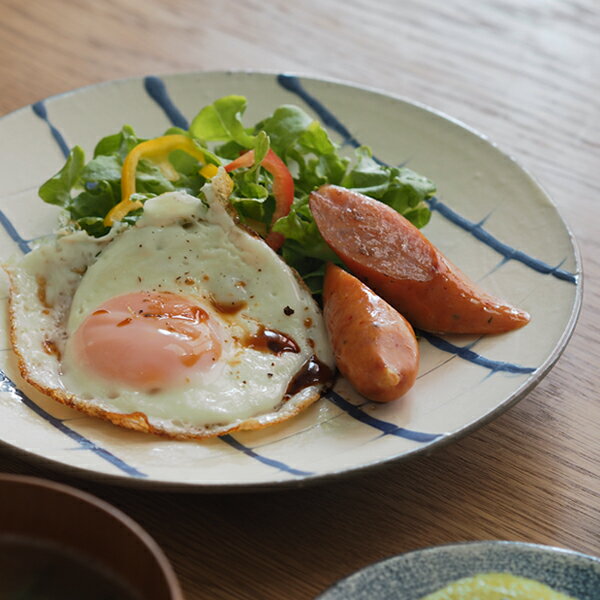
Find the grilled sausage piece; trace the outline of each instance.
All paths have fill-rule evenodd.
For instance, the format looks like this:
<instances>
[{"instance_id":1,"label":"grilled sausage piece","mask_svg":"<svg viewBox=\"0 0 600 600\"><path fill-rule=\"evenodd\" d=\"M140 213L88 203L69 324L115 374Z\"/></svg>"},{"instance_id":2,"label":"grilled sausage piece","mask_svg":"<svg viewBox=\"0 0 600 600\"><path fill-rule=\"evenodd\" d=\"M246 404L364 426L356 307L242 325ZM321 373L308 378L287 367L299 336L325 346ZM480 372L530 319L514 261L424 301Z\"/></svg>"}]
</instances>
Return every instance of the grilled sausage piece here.
<instances>
[{"instance_id":1,"label":"grilled sausage piece","mask_svg":"<svg viewBox=\"0 0 600 600\"><path fill-rule=\"evenodd\" d=\"M414 327L436 333L489 334L506 332L526 325L530 319L528 314L483 291L438 251L416 227L390 207L366 196L337 186L325 185L310 194L310 207L320 232L327 243L353 273L407 318Z\"/></svg>"},{"instance_id":2,"label":"grilled sausage piece","mask_svg":"<svg viewBox=\"0 0 600 600\"><path fill-rule=\"evenodd\" d=\"M417 375L419 360L419 347L412 327L398 312L355 277L333 264L328 264L326 271L323 294L324 317L339 371L344 375L357 391L369 399L379 402L391 401L403 395L413 386Z\"/></svg>"}]
</instances>

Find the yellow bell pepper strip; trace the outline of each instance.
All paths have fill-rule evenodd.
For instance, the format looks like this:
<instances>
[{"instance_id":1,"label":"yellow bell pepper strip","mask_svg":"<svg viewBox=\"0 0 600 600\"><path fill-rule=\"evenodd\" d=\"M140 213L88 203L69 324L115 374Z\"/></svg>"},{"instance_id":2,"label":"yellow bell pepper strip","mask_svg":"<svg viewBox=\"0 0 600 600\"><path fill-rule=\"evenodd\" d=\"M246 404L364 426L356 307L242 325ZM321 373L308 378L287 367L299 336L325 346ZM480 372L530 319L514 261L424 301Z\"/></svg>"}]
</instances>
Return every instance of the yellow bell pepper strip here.
<instances>
[{"instance_id":1,"label":"yellow bell pepper strip","mask_svg":"<svg viewBox=\"0 0 600 600\"><path fill-rule=\"evenodd\" d=\"M205 178L207 179L211 179L216 175L218 171L218 167L212 163L208 163L200 169L199 173Z\"/></svg>"},{"instance_id":2,"label":"yellow bell pepper strip","mask_svg":"<svg viewBox=\"0 0 600 600\"><path fill-rule=\"evenodd\" d=\"M283 161L274 153L270 148L260 165L273 175L273 194L275 198L276 204L271 224L272 225L279 219L285 216L289 213L291 207L294 199L294 183L292 175ZM238 168L253 166L254 160L254 151L250 150L225 166L225 170L229 172ZM281 247L285 240L284 236L277 232L270 232L266 238L266 242L272 249L277 250Z\"/></svg>"},{"instance_id":3,"label":"yellow bell pepper strip","mask_svg":"<svg viewBox=\"0 0 600 600\"><path fill-rule=\"evenodd\" d=\"M104 224L110 227L117 221L122 220L129 212L142 206L140 202L131 200L131 195L135 193L137 165L140 159L148 159L155 163L171 181L178 179L179 175L168 160L169 154L176 150L181 150L192 156L203 164L206 162L205 155L192 139L186 136L178 134L173 134L151 139L136 145L127 155L122 166L121 187L121 202L114 206L104 219ZM203 169L207 174L217 172L213 169L208 169L209 165L205 165Z\"/></svg>"}]
</instances>

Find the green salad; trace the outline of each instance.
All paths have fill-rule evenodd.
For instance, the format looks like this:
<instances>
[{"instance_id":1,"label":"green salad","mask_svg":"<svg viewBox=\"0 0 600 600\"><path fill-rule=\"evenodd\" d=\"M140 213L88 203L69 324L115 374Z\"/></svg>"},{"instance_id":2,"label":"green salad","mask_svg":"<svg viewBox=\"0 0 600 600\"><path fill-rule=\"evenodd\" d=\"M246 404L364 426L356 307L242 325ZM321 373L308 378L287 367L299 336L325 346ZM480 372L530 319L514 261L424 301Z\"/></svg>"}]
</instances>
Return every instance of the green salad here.
<instances>
[{"instance_id":1,"label":"green salad","mask_svg":"<svg viewBox=\"0 0 600 600\"><path fill-rule=\"evenodd\" d=\"M143 211L143 204L148 198L177 189L201 197L201 188L214 174L218 166L224 166L233 181L233 190L230 200L241 221L263 236L304 279L314 293L320 292L325 262L339 260L321 237L309 208L309 193L324 184L334 184L355 190L387 204L420 228L429 222L430 212L425 200L435 192L435 186L430 180L406 167L390 167L374 159L370 148L363 146L356 148L351 158L343 154L339 145L333 142L325 128L296 105L284 105L250 128L242 123L247 101L243 96L231 95L219 99L200 110L187 130L171 128L153 140L139 138L128 124L119 132L102 138L95 147L93 157L88 161L79 145L72 149L62 169L39 188L39 195L44 201L65 208L72 226L97 237L107 234L112 223L109 213L129 202L124 214L115 220L133 224ZM280 241L272 244L275 235Z\"/></svg>"}]
</instances>

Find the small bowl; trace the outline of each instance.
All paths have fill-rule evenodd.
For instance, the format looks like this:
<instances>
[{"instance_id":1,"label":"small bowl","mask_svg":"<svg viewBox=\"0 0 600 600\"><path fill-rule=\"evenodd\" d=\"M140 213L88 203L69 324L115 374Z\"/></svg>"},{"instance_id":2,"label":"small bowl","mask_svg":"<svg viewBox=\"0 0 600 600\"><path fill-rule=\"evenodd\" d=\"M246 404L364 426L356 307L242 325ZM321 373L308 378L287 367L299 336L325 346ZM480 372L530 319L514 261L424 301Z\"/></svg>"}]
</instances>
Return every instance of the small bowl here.
<instances>
[{"instance_id":1,"label":"small bowl","mask_svg":"<svg viewBox=\"0 0 600 600\"><path fill-rule=\"evenodd\" d=\"M484 573L501 572L532 579L579 600L598 600L600 587L600 559L569 550L559 548L519 542L503 541L478 541L431 547L402 554L365 567L335 584L316 600L389 600L397 598L404 600L418 600L460 579Z\"/></svg>"},{"instance_id":2,"label":"small bowl","mask_svg":"<svg viewBox=\"0 0 600 600\"><path fill-rule=\"evenodd\" d=\"M73 577L88 577L87 569L111 586L128 591L124 598L151 600L184 600L175 574L165 555L153 539L136 523L120 511L98 498L68 486L32 477L0 474L0 496L2 507L0 514L0 542L13 552L2 553L5 571L9 561L16 562L12 575L24 568L23 576L31 582L33 578L27 570L41 565L40 552L45 559L49 557L45 570L40 566L40 573L47 580L63 577L65 573L55 574L54 561L60 558L63 571L69 566L82 566L80 575L74 568ZM28 565L16 558L17 554L37 557Z\"/></svg>"}]
</instances>

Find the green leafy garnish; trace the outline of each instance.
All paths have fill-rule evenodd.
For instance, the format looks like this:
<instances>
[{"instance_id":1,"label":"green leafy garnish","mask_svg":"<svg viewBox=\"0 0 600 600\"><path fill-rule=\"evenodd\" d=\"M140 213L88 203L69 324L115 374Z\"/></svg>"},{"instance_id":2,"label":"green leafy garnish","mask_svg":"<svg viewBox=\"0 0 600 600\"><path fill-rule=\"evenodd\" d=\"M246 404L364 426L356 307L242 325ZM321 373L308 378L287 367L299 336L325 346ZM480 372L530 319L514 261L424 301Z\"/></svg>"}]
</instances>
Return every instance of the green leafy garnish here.
<instances>
[{"instance_id":1,"label":"green leafy garnish","mask_svg":"<svg viewBox=\"0 0 600 600\"><path fill-rule=\"evenodd\" d=\"M189 131L194 137L206 141L234 141L244 148L254 148L254 137L247 132L243 125L241 119L246 109L247 101L245 97L232 95L222 98L203 108L193 120Z\"/></svg>"},{"instance_id":2,"label":"green leafy garnish","mask_svg":"<svg viewBox=\"0 0 600 600\"><path fill-rule=\"evenodd\" d=\"M67 207L71 199L71 190L78 182L85 165L85 156L84 152L79 146L75 146L71 151L62 169L39 188L39 195L45 202L63 207Z\"/></svg>"},{"instance_id":3,"label":"green leafy garnish","mask_svg":"<svg viewBox=\"0 0 600 600\"><path fill-rule=\"evenodd\" d=\"M182 135L192 139L205 155L205 160L214 165L225 165L249 150L254 151L254 159L248 167L230 170L234 188L229 200L242 220L264 236L271 231L284 235L285 241L280 251L284 259L300 273L315 294L320 293L325 264L329 261L341 263L322 238L309 208L309 194L323 184L339 185L367 195L388 205L419 227L425 226L431 217L426 201L435 191L435 185L428 179L403 166L396 167L383 164L374 158L369 147L363 146L356 149L353 156L344 155L323 126L297 106L283 105L251 128L242 123L248 102L244 96L231 95L219 99L199 111L188 130L172 127L163 135ZM120 132L105 137L97 143L92 160L86 163L83 149L74 147L62 169L40 187L39 194L44 201L63 207L69 215L72 225L94 236L104 235L110 229L104 225L104 217L121 199L121 173L124 160L132 149L146 140L138 137L130 126L124 125ZM195 157L183 150L175 150L167 156L172 169L141 156L135 175L135 198L141 201L168 191L182 190L197 196L207 179L199 172L202 166ZM287 215L272 223L277 204L273 189L275 178L262 164L271 149L285 163L294 180L294 201ZM144 209L137 209L122 220L133 224Z\"/></svg>"}]
</instances>

